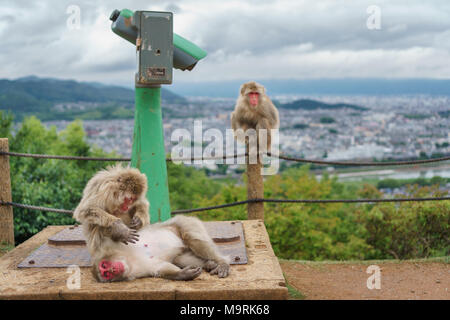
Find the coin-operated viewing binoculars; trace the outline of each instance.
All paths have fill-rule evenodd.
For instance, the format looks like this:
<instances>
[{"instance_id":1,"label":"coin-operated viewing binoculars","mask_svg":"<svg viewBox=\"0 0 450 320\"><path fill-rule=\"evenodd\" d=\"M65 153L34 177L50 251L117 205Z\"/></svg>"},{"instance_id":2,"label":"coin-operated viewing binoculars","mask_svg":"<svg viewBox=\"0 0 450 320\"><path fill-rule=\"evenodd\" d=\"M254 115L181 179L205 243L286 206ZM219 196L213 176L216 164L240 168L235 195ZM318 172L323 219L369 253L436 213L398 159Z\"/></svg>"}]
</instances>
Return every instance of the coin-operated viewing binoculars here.
<instances>
[{"instance_id":1,"label":"coin-operated viewing binoculars","mask_svg":"<svg viewBox=\"0 0 450 320\"><path fill-rule=\"evenodd\" d=\"M150 219L152 223L166 220L170 218L170 206L167 173L164 144L164 135L162 121L160 84L172 84L173 68L184 70L192 70L198 61L206 56L206 52L191 42L173 33L173 16L172 12L139 11L133 12L127 9L113 11L110 17L112 31L136 46L137 62L137 72L135 76L135 118L131 165L137 168L147 176L148 182L148 189L147 198L150 203Z\"/></svg>"},{"instance_id":2,"label":"coin-operated viewing binoculars","mask_svg":"<svg viewBox=\"0 0 450 320\"><path fill-rule=\"evenodd\" d=\"M206 56L206 52L191 42L178 35L173 33L173 14L169 12L139 11L133 12L124 8L122 11L116 10L111 14L110 20L112 20L112 30L121 37L136 45L138 60L138 76L136 80L136 84L154 84L168 84L172 83L172 68L183 70L192 70L198 61Z\"/></svg>"}]
</instances>

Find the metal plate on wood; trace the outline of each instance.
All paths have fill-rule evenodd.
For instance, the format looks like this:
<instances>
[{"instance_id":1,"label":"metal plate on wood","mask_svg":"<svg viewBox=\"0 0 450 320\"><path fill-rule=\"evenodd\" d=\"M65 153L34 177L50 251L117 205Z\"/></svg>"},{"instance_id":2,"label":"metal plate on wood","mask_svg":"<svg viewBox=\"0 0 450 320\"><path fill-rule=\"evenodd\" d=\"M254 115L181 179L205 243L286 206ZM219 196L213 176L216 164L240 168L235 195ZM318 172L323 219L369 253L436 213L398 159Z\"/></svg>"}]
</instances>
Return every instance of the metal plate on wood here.
<instances>
[{"instance_id":1,"label":"metal plate on wood","mask_svg":"<svg viewBox=\"0 0 450 320\"><path fill-rule=\"evenodd\" d=\"M18 268L32 268L55 267L67 267L71 265L76 265L80 267L88 267L92 266L90 259L90 255L85 246L57 246L46 244L44 244L36 250L18 265Z\"/></svg>"},{"instance_id":2,"label":"metal plate on wood","mask_svg":"<svg viewBox=\"0 0 450 320\"><path fill-rule=\"evenodd\" d=\"M86 242L82 232L82 226L74 226L65 229L54 235L48 239L48 243L44 244L32 253L17 266L20 268L67 267L71 265L76 265L80 267L88 267L92 266L89 254L86 247ZM245 264L248 262L242 223L238 221L234 222L217 222L204 222L207 231L216 244L222 254L230 256L231 264Z\"/></svg>"},{"instance_id":3,"label":"metal plate on wood","mask_svg":"<svg viewBox=\"0 0 450 320\"><path fill-rule=\"evenodd\" d=\"M214 241L222 254L229 256L231 260L229 264L247 264L248 260L247 255L244 235L242 223L240 221L224 222L217 222L204 222L206 228L208 233Z\"/></svg>"},{"instance_id":4,"label":"metal plate on wood","mask_svg":"<svg viewBox=\"0 0 450 320\"><path fill-rule=\"evenodd\" d=\"M86 241L84 236L82 227L78 225L74 225L54 235L48 239L48 244L57 246L72 245L86 245Z\"/></svg>"}]
</instances>

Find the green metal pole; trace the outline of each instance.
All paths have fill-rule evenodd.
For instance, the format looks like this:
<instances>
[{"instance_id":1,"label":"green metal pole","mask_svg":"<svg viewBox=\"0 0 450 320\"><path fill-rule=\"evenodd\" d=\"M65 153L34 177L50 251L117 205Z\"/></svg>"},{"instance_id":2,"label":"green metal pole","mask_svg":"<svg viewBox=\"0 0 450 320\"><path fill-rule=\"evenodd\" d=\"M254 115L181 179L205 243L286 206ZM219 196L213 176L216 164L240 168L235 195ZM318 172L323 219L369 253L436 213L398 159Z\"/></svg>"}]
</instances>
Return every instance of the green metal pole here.
<instances>
[{"instance_id":1,"label":"green metal pole","mask_svg":"<svg viewBox=\"0 0 450 320\"><path fill-rule=\"evenodd\" d=\"M168 220L171 216L166 162L165 159L164 136L162 123L161 102L161 87L135 87L135 121L131 165L139 170L147 176L148 182L148 187L147 198L150 203L150 219L151 223Z\"/></svg>"}]
</instances>

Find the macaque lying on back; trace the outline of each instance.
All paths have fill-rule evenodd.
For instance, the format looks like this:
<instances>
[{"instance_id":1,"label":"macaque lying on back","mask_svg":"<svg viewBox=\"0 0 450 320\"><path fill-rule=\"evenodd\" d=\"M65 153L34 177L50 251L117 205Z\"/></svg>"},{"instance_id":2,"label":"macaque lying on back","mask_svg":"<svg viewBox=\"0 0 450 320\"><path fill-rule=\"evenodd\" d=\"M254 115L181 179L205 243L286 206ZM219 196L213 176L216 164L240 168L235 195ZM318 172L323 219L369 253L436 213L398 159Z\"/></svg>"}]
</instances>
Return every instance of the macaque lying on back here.
<instances>
[{"instance_id":1,"label":"macaque lying on back","mask_svg":"<svg viewBox=\"0 0 450 320\"><path fill-rule=\"evenodd\" d=\"M103 242L110 240L126 244L136 242L139 236L136 231L149 223L149 204L145 196L147 191L147 179L145 175L140 173L138 169L130 168L125 168L120 165L116 165L100 171L93 176L87 184L83 192L83 196L74 213L74 218L82 224L87 241L88 249L91 254L103 246Z\"/></svg>"},{"instance_id":2,"label":"macaque lying on back","mask_svg":"<svg viewBox=\"0 0 450 320\"><path fill-rule=\"evenodd\" d=\"M199 276L203 269L221 277L227 277L229 273L229 267L228 258L221 255L210 237L201 221L193 217L178 216L165 222L147 225L138 231L139 241L126 245L120 242L115 242L110 239L105 241L101 247L91 253L93 265L92 271L96 279L101 282L122 281L145 277L159 277L174 280L191 280Z\"/></svg>"}]
</instances>

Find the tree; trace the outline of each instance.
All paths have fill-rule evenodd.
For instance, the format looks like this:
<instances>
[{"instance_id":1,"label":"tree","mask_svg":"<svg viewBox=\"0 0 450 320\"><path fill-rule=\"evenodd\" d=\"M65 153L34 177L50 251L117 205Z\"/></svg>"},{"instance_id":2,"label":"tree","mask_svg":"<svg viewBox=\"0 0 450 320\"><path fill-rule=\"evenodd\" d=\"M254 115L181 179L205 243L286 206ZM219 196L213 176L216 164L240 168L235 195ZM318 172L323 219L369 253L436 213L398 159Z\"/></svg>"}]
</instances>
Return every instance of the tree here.
<instances>
[{"instance_id":1,"label":"tree","mask_svg":"<svg viewBox=\"0 0 450 320\"><path fill-rule=\"evenodd\" d=\"M109 162L38 159L15 157L10 157L11 173L12 197L15 202L54 208L74 209L80 200L83 189L89 179L99 170L114 163ZM108 154L99 149L88 144L81 121L75 121L69 124L66 129L58 133L55 127L47 128L35 117L26 118L14 136L11 135L11 118L7 115L0 113L0 123L5 123L5 134L10 137L10 147L11 151L27 153L65 155L96 157L120 157L113 153ZM194 199L200 195L211 197L221 189L221 184L207 178L204 172L191 167L168 163L168 170L170 190L170 196L172 209L183 209L192 207ZM76 223L70 216L62 214L15 208L14 213L15 237L18 244L49 225L64 225Z\"/></svg>"},{"instance_id":2,"label":"tree","mask_svg":"<svg viewBox=\"0 0 450 320\"><path fill-rule=\"evenodd\" d=\"M10 132L13 121L13 115L9 112L5 112L0 110L0 137L3 138L10 138Z\"/></svg>"},{"instance_id":3,"label":"tree","mask_svg":"<svg viewBox=\"0 0 450 320\"><path fill-rule=\"evenodd\" d=\"M12 197L15 202L56 208L74 209L81 197L82 190L89 179L95 172L113 162L73 161L10 157ZM76 121L68 125L66 129L57 134L55 126L49 129L45 128L37 118L26 118L16 133L10 140L10 150L15 152L99 157L118 156L105 153L99 149L91 146L85 141L85 135L81 121ZM25 240L48 225L62 225L71 224L75 222L70 216L62 214L14 208L14 221L16 242L19 243ZM0 122L5 121L2 115ZM12 136L9 129L7 135Z\"/></svg>"},{"instance_id":4,"label":"tree","mask_svg":"<svg viewBox=\"0 0 450 320\"><path fill-rule=\"evenodd\" d=\"M329 124L334 123L336 122L334 118L333 117L329 117L327 116L325 117L321 117L320 119L320 123L325 124Z\"/></svg>"}]
</instances>

